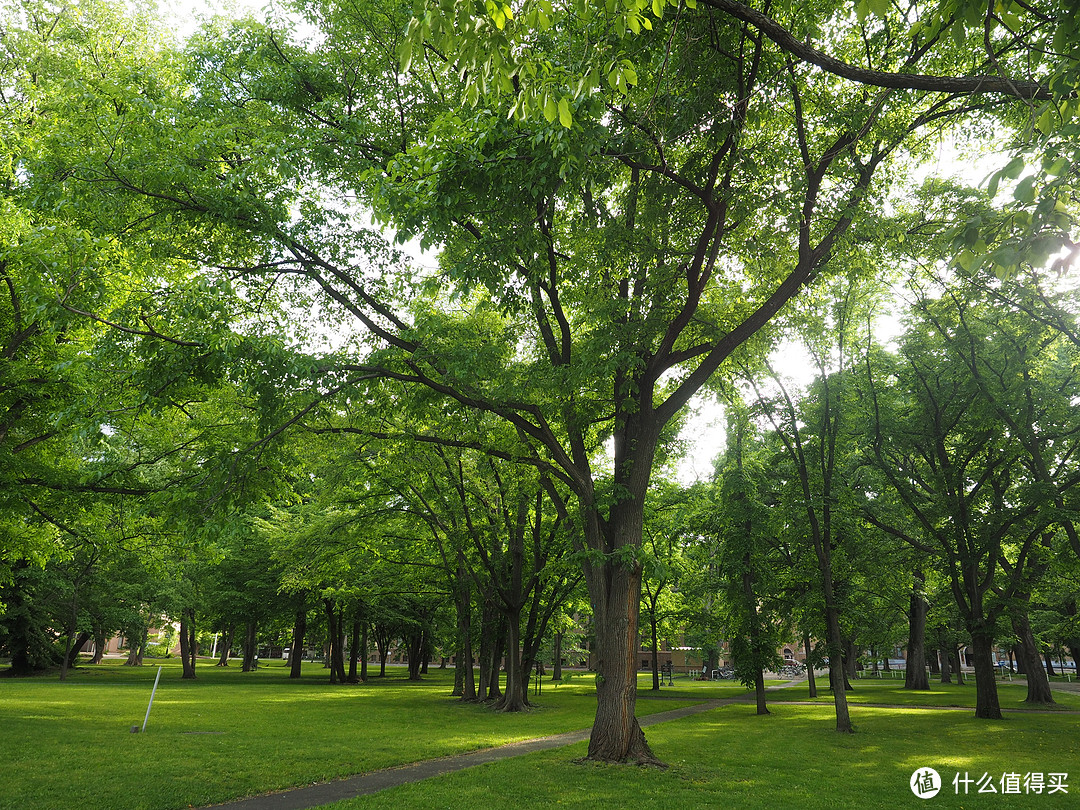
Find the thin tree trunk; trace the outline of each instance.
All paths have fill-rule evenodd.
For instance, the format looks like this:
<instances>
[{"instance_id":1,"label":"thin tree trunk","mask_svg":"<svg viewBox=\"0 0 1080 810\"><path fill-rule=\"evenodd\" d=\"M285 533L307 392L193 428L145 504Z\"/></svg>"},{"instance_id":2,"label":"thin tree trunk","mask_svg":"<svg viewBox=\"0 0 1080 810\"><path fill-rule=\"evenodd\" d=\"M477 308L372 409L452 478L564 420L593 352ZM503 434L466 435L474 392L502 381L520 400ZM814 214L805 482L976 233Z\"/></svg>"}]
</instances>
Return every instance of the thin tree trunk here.
<instances>
[{"instance_id":1,"label":"thin tree trunk","mask_svg":"<svg viewBox=\"0 0 1080 810\"><path fill-rule=\"evenodd\" d=\"M249 672L257 669L257 649L256 645L257 631L257 622L253 619L249 619L245 625L245 637L243 645L243 649L242 672Z\"/></svg>"},{"instance_id":2,"label":"thin tree trunk","mask_svg":"<svg viewBox=\"0 0 1080 810\"><path fill-rule=\"evenodd\" d=\"M103 627L97 627L94 631L94 636L95 652L89 664L100 664L103 659L105 648L108 642L108 635Z\"/></svg>"},{"instance_id":3,"label":"thin tree trunk","mask_svg":"<svg viewBox=\"0 0 1080 810\"><path fill-rule=\"evenodd\" d=\"M651 661L652 669L652 691L659 691L660 687L658 654L658 639L657 624L655 610L656 600L653 598L650 613L650 623L652 647Z\"/></svg>"},{"instance_id":4,"label":"thin tree trunk","mask_svg":"<svg viewBox=\"0 0 1080 810\"><path fill-rule=\"evenodd\" d=\"M215 666L222 667L228 667L234 629L231 624L223 630L220 642L221 648L218 662Z\"/></svg>"},{"instance_id":5,"label":"thin tree trunk","mask_svg":"<svg viewBox=\"0 0 1080 810\"><path fill-rule=\"evenodd\" d=\"M299 679L302 674L303 655L307 628L307 607L300 607L295 614L289 662L290 671L289 679Z\"/></svg>"},{"instance_id":6,"label":"thin tree trunk","mask_svg":"<svg viewBox=\"0 0 1080 810\"><path fill-rule=\"evenodd\" d=\"M502 695L500 680L503 659L506 648L507 631L504 618L499 613L495 623L497 628L494 645L491 652L490 665L490 671L488 679L487 701L497 701L501 699Z\"/></svg>"},{"instance_id":7,"label":"thin tree trunk","mask_svg":"<svg viewBox=\"0 0 1080 810\"><path fill-rule=\"evenodd\" d=\"M942 644L939 651L940 667L940 683L945 684L952 684L952 673L951 658L949 650L949 646Z\"/></svg>"},{"instance_id":8,"label":"thin tree trunk","mask_svg":"<svg viewBox=\"0 0 1080 810\"><path fill-rule=\"evenodd\" d=\"M368 678L368 668L369 646L368 633L369 635L369 625L367 621L363 621L360 645L361 648L360 653L360 682L367 682Z\"/></svg>"},{"instance_id":9,"label":"thin tree trunk","mask_svg":"<svg viewBox=\"0 0 1080 810\"><path fill-rule=\"evenodd\" d=\"M185 609L181 611L180 636L180 652L183 670L182 679L195 679L194 656L192 652L192 641L194 637L194 609Z\"/></svg>"},{"instance_id":10,"label":"thin tree trunk","mask_svg":"<svg viewBox=\"0 0 1080 810\"><path fill-rule=\"evenodd\" d=\"M552 681L561 681L562 677L562 649L563 633L558 630L554 635L553 650Z\"/></svg>"},{"instance_id":11,"label":"thin tree trunk","mask_svg":"<svg viewBox=\"0 0 1080 810\"><path fill-rule=\"evenodd\" d=\"M422 631L415 631L407 638L408 674L409 681L417 681L421 680L420 673L423 642L423 635Z\"/></svg>"},{"instance_id":12,"label":"thin tree trunk","mask_svg":"<svg viewBox=\"0 0 1080 810\"><path fill-rule=\"evenodd\" d=\"M809 632L804 632L804 636L803 640L804 644L805 655L807 663L807 672L809 691L809 696L812 698L817 697L817 689L813 663L812 662L812 655L811 640Z\"/></svg>"},{"instance_id":13,"label":"thin tree trunk","mask_svg":"<svg viewBox=\"0 0 1080 810\"><path fill-rule=\"evenodd\" d=\"M750 551L744 554L742 582L744 596L749 619L749 649L754 660L756 714L761 715L771 714L767 707L763 671L758 661L760 642L759 616L757 610L758 601L754 592L752 558ZM748 538L752 529L748 521L744 528L745 533Z\"/></svg>"},{"instance_id":14,"label":"thin tree trunk","mask_svg":"<svg viewBox=\"0 0 1080 810\"><path fill-rule=\"evenodd\" d=\"M362 621L358 618L353 621L350 645L350 654L349 669L346 681L354 684L360 682L358 667L360 654Z\"/></svg>"}]
</instances>

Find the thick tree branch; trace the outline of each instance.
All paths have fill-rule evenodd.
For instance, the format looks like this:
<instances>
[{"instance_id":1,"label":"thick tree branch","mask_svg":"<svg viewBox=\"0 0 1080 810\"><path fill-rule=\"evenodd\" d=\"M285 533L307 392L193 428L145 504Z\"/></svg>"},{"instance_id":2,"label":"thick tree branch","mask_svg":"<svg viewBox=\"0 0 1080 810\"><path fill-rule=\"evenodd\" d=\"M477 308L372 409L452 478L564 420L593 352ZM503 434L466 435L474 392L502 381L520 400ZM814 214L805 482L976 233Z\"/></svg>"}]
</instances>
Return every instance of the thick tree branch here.
<instances>
[{"instance_id":1,"label":"thick tree branch","mask_svg":"<svg viewBox=\"0 0 1080 810\"><path fill-rule=\"evenodd\" d=\"M801 60L814 65L830 73L860 84L885 88L919 90L930 92L970 94L998 94L1025 99L1049 100L1053 97L1048 88L1037 82L990 75L970 76L940 76L917 74L894 73L864 68L841 61L799 40L773 19L758 11L734 0L701 0L704 5L717 9L754 26L783 50Z\"/></svg>"}]
</instances>

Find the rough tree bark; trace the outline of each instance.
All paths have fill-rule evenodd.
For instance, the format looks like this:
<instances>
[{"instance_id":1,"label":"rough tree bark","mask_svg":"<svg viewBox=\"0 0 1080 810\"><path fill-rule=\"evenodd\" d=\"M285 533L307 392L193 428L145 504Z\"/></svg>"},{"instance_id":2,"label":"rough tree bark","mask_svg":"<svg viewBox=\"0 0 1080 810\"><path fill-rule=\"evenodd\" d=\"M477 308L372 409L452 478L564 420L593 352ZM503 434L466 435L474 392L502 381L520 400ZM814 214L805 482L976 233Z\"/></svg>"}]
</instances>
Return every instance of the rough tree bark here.
<instances>
[{"instance_id":1,"label":"rough tree bark","mask_svg":"<svg viewBox=\"0 0 1080 810\"><path fill-rule=\"evenodd\" d=\"M981 628L971 634L972 652L976 690L976 717L984 719L998 719L1002 718L995 678L995 669L993 665L993 627L985 629ZM957 682L962 683L962 672L958 667L957 674Z\"/></svg>"},{"instance_id":2,"label":"rough tree bark","mask_svg":"<svg viewBox=\"0 0 1080 810\"><path fill-rule=\"evenodd\" d=\"M1055 703L1049 683L1047 672L1042 665L1041 656L1031 628L1027 609L1028 601L1025 595L1021 595L1021 603L1011 618L1013 630L1019 642L1018 646L1024 663L1027 685L1026 703L1046 705Z\"/></svg>"},{"instance_id":3,"label":"rough tree bark","mask_svg":"<svg viewBox=\"0 0 1080 810\"><path fill-rule=\"evenodd\" d=\"M917 568L914 573L914 581L909 606L909 634L904 688L914 690L929 690L929 678L926 667L925 630L929 605L922 594L925 588L925 580L922 570Z\"/></svg>"}]
</instances>

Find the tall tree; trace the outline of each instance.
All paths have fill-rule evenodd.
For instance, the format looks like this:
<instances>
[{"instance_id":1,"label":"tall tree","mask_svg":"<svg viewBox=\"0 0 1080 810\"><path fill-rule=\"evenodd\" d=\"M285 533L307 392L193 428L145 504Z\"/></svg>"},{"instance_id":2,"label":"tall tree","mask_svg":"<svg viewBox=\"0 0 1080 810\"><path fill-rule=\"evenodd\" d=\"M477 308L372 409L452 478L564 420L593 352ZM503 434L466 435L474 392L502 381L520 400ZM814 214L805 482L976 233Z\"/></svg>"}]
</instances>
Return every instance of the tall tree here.
<instances>
[{"instance_id":1,"label":"tall tree","mask_svg":"<svg viewBox=\"0 0 1080 810\"><path fill-rule=\"evenodd\" d=\"M642 526L646 490L666 426L730 355L816 277L828 272L829 260L869 201L889 192L880 169L901 147L917 153L920 134L1002 106L1051 95L1028 70L1038 52L987 15L985 22L905 3L860 14L852 27L849 2L770 5L771 15L731 0L711 0L652 18L644 2L559 8L530 2L515 19L508 5L430 7L403 37L408 13L395 3L335 3L305 3L303 11L322 33L307 49L288 43L280 30L252 23L217 29L194 41L187 55L189 89L134 105L131 83L94 88L117 102L115 115L98 121L99 139L66 154L63 169L86 197L107 192L152 208L148 231L183 222L185 250L232 272L313 282L327 308L348 314L370 333L375 353L322 370L324 396L350 377L374 373L506 419L532 446L532 462L573 492L588 555L584 570L596 616L597 712L588 756L604 761L655 761L634 715ZM402 232L443 247L441 274L427 277L428 299L407 288L411 278L340 203L355 198L369 202ZM1052 32L1056 3L1014 11L1036 22L1040 43ZM429 318L452 293L473 318ZM516 94L512 117L484 96L488 89ZM610 477L597 464L608 437L615 441ZM491 376L474 374L478 354L500 361ZM238 237L209 242L210 233ZM125 202L113 215L131 215Z\"/></svg>"}]
</instances>

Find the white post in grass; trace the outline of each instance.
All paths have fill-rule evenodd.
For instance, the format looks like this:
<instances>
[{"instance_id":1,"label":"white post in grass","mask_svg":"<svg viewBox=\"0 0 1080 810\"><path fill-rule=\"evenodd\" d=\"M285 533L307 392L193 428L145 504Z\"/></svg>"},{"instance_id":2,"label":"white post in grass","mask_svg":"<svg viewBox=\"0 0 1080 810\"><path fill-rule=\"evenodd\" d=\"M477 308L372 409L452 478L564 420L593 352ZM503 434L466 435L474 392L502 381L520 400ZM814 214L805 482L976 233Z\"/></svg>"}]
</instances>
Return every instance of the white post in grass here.
<instances>
[{"instance_id":1,"label":"white post in grass","mask_svg":"<svg viewBox=\"0 0 1080 810\"><path fill-rule=\"evenodd\" d=\"M156 690L162 669L159 665L148 707L141 730L145 731Z\"/></svg>"}]
</instances>

